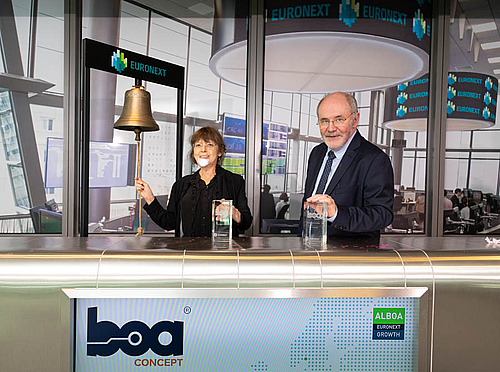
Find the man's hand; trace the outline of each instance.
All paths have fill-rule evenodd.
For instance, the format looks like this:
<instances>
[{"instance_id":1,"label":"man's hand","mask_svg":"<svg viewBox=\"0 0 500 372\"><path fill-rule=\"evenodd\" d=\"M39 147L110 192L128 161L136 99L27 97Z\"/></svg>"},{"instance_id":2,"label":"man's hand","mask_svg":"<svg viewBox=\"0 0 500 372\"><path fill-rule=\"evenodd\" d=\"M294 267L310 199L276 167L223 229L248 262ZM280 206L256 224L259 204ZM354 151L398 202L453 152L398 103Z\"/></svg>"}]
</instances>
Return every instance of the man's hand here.
<instances>
[{"instance_id":1,"label":"man's hand","mask_svg":"<svg viewBox=\"0 0 500 372\"><path fill-rule=\"evenodd\" d=\"M337 207L335 202L331 196L326 194L316 194L306 199L306 203L326 203L327 205L327 218L331 218L335 215L337 211ZM307 206L314 208L313 204Z\"/></svg>"}]
</instances>

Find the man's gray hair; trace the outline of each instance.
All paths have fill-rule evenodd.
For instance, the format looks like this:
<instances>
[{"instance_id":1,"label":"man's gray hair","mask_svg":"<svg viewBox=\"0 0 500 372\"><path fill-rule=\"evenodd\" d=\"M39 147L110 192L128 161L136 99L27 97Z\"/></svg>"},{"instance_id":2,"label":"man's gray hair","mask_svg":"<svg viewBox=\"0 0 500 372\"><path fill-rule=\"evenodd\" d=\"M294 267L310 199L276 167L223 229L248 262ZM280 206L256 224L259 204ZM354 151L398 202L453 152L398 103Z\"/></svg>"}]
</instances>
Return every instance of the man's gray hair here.
<instances>
[{"instance_id":1,"label":"man's gray hair","mask_svg":"<svg viewBox=\"0 0 500 372\"><path fill-rule=\"evenodd\" d=\"M342 94L346 100L350 108L351 113L354 113L358 111L358 106L357 101L354 96L348 93L342 92L334 92L324 96L319 102L317 106L317 116L319 117L318 111L320 106L324 100L328 97L333 94Z\"/></svg>"}]
</instances>

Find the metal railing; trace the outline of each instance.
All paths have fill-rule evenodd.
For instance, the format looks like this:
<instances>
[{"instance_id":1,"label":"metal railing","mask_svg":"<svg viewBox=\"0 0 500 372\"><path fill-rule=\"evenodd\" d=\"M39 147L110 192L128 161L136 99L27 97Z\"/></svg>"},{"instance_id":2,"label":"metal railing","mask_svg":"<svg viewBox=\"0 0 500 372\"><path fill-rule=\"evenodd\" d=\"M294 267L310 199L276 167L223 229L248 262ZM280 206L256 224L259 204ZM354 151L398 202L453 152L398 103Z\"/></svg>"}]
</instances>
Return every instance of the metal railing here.
<instances>
[{"instance_id":1,"label":"metal railing","mask_svg":"<svg viewBox=\"0 0 500 372\"><path fill-rule=\"evenodd\" d=\"M29 213L27 214L4 215L0 216L0 233L35 233L34 228L32 220Z\"/></svg>"}]
</instances>

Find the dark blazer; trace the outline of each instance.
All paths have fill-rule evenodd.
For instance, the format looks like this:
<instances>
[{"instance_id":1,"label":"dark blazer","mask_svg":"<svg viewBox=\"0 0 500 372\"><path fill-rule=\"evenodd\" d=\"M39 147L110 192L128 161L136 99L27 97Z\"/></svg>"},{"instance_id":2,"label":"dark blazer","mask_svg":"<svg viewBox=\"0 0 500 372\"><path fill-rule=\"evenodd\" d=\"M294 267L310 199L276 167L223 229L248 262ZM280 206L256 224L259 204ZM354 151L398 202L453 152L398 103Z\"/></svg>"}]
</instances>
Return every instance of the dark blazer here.
<instances>
[{"instance_id":1,"label":"dark blazer","mask_svg":"<svg viewBox=\"0 0 500 372\"><path fill-rule=\"evenodd\" d=\"M380 230L392 223L393 217L394 184L393 171L389 158L381 149L364 139L357 131L324 193L331 196L337 204L338 210L337 216L333 223L329 223L327 229L327 236L380 237ZM327 150L327 145L323 143L313 148L309 158L305 190L303 202L312 194L321 165ZM302 231L302 217L301 215L299 233Z\"/></svg>"},{"instance_id":2,"label":"dark blazer","mask_svg":"<svg viewBox=\"0 0 500 372\"><path fill-rule=\"evenodd\" d=\"M155 223L162 228L166 230L170 230L175 229L175 237L180 236L181 216L181 199L192 185L193 181L197 175L197 172L191 175L185 176L173 184L166 211L156 199L149 205L145 204L144 209ZM226 170L221 167L217 167L217 178L216 199L224 199L233 201L233 205L238 209L241 214L241 221L238 225L233 219L233 237L238 237L238 230L242 231L246 230L251 226L253 218L249 209L245 192L245 183L242 177Z\"/></svg>"},{"instance_id":3,"label":"dark blazer","mask_svg":"<svg viewBox=\"0 0 500 372\"><path fill-rule=\"evenodd\" d=\"M452 202L453 207L457 207L457 205L460 209L461 204L459 199L458 198L456 194L454 194L450 199Z\"/></svg>"},{"instance_id":4,"label":"dark blazer","mask_svg":"<svg viewBox=\"0 0 500 372\"><path fill-rule=\"evenodd\" d=\"M262 192L261 194L260 207L260 218L263 219L275 219L276 217L276 212L274 198L272 194L270 193L266 193Z\"/></svg>"}]
</instances>

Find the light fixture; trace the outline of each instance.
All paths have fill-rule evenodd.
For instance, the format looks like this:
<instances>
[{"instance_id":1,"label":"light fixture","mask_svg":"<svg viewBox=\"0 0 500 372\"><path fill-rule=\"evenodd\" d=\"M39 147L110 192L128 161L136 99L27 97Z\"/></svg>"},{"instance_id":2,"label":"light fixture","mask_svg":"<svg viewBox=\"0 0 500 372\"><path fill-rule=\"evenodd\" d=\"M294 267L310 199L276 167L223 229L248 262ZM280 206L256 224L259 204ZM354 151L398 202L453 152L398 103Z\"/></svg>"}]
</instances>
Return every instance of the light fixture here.
<instances>
[{"instance_id":1,"label":"light fixture","mask_svg":"<svg viewBox=\"0 0 500 372\"><path fill-rule=\"evenodd\" d=\"M452 0L450 9L450 24L452 24L454 23L456 10L457 4L457 0Z\"/></svg>"},{"instance_id":2,"label":"light fixture","mask_svg":"<svg viewBox=\"0 0 500 372\"><path fill-rule=\"evenodd\" d=\"M497 42L482 43L481 46L483 50L488 50L498 48L500 48L500 41L495 41Z\"/></svg>"},{"instance_id":3,"label":"light fixture","mask_svg":"<svg viewBox=\"0 0 500 372\"><path fill-rule=\"evenodd\" d=\"M495 57L493 58L488 58L488 62L491 64L496 63L500 63L500 57Z\"/></svg>"},{"instance_id":4,"label":"light fixture","mask_svg":"<svg viewBox=\"0 0 500 372\"><path fill-rule=\"evenodd\" d=\"M465 32L465 28L466 18L464 13L461 13L459 16L458 25L459 23L459 39L462 40L464 36Z\"/></svg>"},{"instance_id":5,"label":"light fixture","mask_svg":"<svg viewBox=\"0 0 500 372\"><path fill-rule=\"evenodd\" d=\"M497 69L493 70L493 73L499 75L500 73L500 69Z\"/></svg>"},{"instance_id":6,"label":"light fixture","mask_svg":"<svg viewBox=\"0 0 500 372\"><path fill-rule=\"evenodd\" d=\"M432 8L430 0L417 0L395 1L391 10L361 5L355 0L342 0L341 5L325 4L314 5L310 1L302 2L309 5L283 7L291 2L270 0L266 4L266 24L263 41L265 45L263 91L294 93L325 93L333 91L370 91L396 85L416 78L428 72L431 39L430 30ZM211 57L208 66L215 76L227 82L245 87L247 83L246 75L248 32L248 20L238 15L249 11L245 1L227 0L216 0L215 5ZM370 28L364 21L370 17Z\"/></svg>"},{"instance_id":7,"label":"light fixture","mask_svg":"<svg viewBox=\"0 0 500 372\"><path fill-rule=\"evenodd\" d=\"M471 30L471 38L470 40L468 52L471 52L472 50L473 45L474 37L475 34L473 30Z\"/></svg>"},{"instance_id":8,"label":"light fixture","mask_svg":"<svg viewBox=\"0 0 500 372\"><path fill-rule=\"evenodd\" d=\"M479 53L480 49L480 43L476 40L474 43L474 62L477 62L478 60Z\"/></svg>"},{"instance_id":9,"label":"light fixture","mask_svg":"<svg viewBox=\"0 0 500 372\"><path fill-rule=\"evenodd\" d=\"M471 26L475 33L490 31L498 29L497 28L495 22L487 22L489 23L484 23L480 24L472 25Z\"/></svg>"},{"instance_id":10,"label":"light fixture","mask_svg":"<svg viewBox=\"0 0 500 372\"><path fill-rule=\"evenodd\" d=\"M266 47L264 79L264 90L284 92L323 93L333 90L348 91L362 91L378 89L410 80L425 73L428 67L428 54L422 49L394 39L373 35L344 32L307 32L303 31L266 36ZM209 67L215 75L227 81L242 86L246 85L246 39L245 41L228 45L222 48L211 57ZM361 56L353 59L352 55Z\"/></svg>"}]
</instances>

